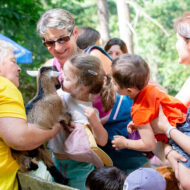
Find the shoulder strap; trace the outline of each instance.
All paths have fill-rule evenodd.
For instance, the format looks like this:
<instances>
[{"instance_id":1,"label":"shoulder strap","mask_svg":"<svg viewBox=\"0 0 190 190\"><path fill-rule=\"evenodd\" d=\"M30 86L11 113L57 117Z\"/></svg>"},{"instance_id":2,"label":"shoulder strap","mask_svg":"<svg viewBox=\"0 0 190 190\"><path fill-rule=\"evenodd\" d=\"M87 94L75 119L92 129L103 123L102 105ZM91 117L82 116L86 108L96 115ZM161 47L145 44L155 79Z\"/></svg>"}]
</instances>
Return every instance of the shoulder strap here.
<instances>
[{"instance_id":1,"label":"shoulder strap","mask_svg":"<svg viewBox=\"0 0 190 190\"><path fill-rule=\"evenodd\" d=\"M109 54L101 47L96 45L92 45L94 46L91 46L85 49L84 52L88 54L93 50L96 49L100 50L103 54L105 54L112 62L113 60Z\"/></svg>"}]
</instances>

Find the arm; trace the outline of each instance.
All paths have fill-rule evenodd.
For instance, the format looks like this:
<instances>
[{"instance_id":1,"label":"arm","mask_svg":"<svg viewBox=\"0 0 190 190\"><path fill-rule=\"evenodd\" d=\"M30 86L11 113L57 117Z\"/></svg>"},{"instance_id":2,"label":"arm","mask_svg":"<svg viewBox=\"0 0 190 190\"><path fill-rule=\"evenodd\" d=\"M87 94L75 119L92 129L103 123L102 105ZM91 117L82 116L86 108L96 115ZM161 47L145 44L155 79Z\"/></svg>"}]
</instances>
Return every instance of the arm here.
<instances>
[{"instance_id":1,"label":"arm","mask_svg":"<svg viewBox=\"0 0 190 190\"><path fill-rule=\"evenodd\" d=\"M164 147L164 152L167 157L168 160L172 167L174 171L176 176L178 176L178 160L180 160L184 162L187 161L185 157L184 157L174 150L172 150L172 148L169 144L165 144Z\"/></svg>"},{"instance_id":2,"label":"arm","mask_svg":"<svg viewBox=\"0 0 190 190\"><path fill-rule=\"evenodd\" d=\"M85 114L88 119L88 120L90 124L91 129L94 136L98 145L103 146L105 146L107 144L108 138L108 134L104 127L103 126L98 118L97 118L95 109L88 107L90 108L85 108L84 111Z\"/></svg>"},{"instance_id":3,"label":"arm","mask_svg":"<svg viewBox=\"0 0 190 190\"><path fill-rule=\"evenodd\" d=\"M186 81L181 89L176 96L176 98L177 98L183 103L187 106L189 106L190 102L190 87L189 89L190 83L190 76Z\"/></svg>"},{"instance_id":4,"label":"arm","mask_svg":"<svg viewBox=\"0 0 190 190\"><path fill-rule=\"evenodd\" d=\"M184 134L176 128L176 129L171 130L170 132L170 136L183 150L189 154L190 154L190 147L189 145L190 141L190 137ZM157 119L153 122L156 122L156 125L152 125L154 126L152 127L157 126L157 128L152 130L156 131L154 132L157 133L162 133L166 134L167 131L170 126L171 126L168 120L164 114L161 106L160 105L159 113L159 117L157 117Z\"/></svg>"},{"instance_id":5,"label":"arm","mask_svg":"<svg viewBox=\"0 0 190 190\"><path fill-rule=\"evenodd\" d=\"M151 124L147 124L137 128L141 137L141 139L137 140L126 139L125 137L121 136L114 136L114 140L112 142L114 148L116 148L116 150L123 148L131 149L139 151L150 151L154 150L156 146L156 142L153 131L150 125Z\"/></svg>"},{"instance_id":6,"label":"arm","mask_svg":"<svg viewBox=\"0 0 190 190\"><path fill-rule=\"evenodd\" d=\"M101 117L101 122L103 126L108 120L110 116L111 112L109 114L102 118Z\"/></svg>"},{"instance_id":7,"label":"arm","mask_svg":"<svg viewBox=\"0 0 190 190\"><path fill-rule=\"evenodd\" d=\"M176 128L175 130L171 130L170 133L171 138L186 152L189 154L190 154L190 145L189 147L190 141L190 136L188 136L180 131Z\"/></svg>"},{"instance_id":8,"label":"arm","mask_svg":"<svg viewBox=\"0 0 190 190\"><path fill-rule=\"evenodd\" d=\"M19 150L31 150L37 147L42 144L46 141L50 139L58 133L61 128L60 124L55 124L52 130L45 130L39 129L39 127L33 124L27 124L27 122L23 119L6 117L8 118L0 118L0 136L7 145L14 149Z\"/></svg>"}]
</instances>

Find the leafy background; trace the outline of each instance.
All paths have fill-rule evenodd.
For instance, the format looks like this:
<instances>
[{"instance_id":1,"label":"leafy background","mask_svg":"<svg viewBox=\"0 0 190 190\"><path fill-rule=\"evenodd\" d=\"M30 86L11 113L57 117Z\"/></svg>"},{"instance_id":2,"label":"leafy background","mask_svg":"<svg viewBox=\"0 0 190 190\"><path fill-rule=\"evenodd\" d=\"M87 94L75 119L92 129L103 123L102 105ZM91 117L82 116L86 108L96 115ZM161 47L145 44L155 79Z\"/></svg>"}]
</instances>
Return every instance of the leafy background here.
<instances>
[{"instance_id":1,"label":"leafy background","mask_svg":"<svg viewBox=\"0 0 190 190\"><path fill-rule=\"evenodd\" d=\"M0 33L1 33L9 37L26 48L32 51L33 57L33 64L19 64L22 70L20 77L20 89L24 98L25 104L33 97L36 91L36 80L26 75L26 69L38 69L47 59L51 58L51 56L41 42L41 41L36 32L36 24L41 15L48 9L60 7L69 10L74 16L76 20L76 25L81 26L90 26L96 29L98 29L97 7L96 0L63 0L0 0ZM178 65L178 58L175 46L176 36L173 26L173 20L181 16L185 12L190 11L190 1L184 0L134 0L146 13L161 24L168 32L170 36L167 36L153 23L140 14L135 30L138 37L134 37L134 42L135 54L139 54L146 59L150 66L152 71L152 79L157 78L159 83L165 87L171 95L175 95L179 90L184 82L190 74L190 69L183 65ZM116 4L115 0L108 0L110 33L111 37L119 37L119 31ZM132 23L136 13L135 8L131 7L131 15Z\"/></svg>"}]
</instances>

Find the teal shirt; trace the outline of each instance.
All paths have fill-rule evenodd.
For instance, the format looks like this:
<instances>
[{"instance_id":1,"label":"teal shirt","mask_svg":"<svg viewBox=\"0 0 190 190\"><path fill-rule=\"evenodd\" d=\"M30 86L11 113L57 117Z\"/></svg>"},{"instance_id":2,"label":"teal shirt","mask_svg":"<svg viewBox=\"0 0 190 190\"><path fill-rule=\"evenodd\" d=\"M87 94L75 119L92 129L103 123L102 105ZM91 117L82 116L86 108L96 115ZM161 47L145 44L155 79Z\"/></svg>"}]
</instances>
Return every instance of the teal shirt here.
<instances>
[{"instance_id":1,"label":"teal shirt","mask_svg":"<svg viewBox=\"0 0 190 190\"><path fill-rule=\"evenodd\" d=\"M75 188L82 190L86 190L85 184L86 180L87 177L89 173L93 170L94 170L94 165L90 163L84 162L80 162L69 159L65 160L60 160L56 159L53 155L53 160L55 164L55 165L63 175L65 175L69 180L69 186Z\"/></svg>"}]
</instances>

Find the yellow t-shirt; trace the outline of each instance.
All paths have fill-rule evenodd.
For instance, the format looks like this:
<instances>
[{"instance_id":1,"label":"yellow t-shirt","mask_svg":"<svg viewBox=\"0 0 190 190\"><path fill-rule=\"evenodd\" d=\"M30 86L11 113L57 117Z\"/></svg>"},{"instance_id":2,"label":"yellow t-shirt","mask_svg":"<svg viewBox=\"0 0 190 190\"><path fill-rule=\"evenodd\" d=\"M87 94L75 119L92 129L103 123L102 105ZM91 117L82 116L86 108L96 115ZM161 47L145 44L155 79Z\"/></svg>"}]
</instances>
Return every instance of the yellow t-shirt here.
<instances>
[{"instance_id":1,"label":"yellow t-shirt","mask_svg":"<svg viewBox=\"0 0 190 190\"><path fill-rule=\"evenodd\" d=\"M12 82L11 82L7 79L3 77L0 77L0 117L12 117L21 118L26 120L26 117L24 105L22 96L20 92ZM19 168L19 167L18 163L14 160L11 154L10 148L5 144L1 137L0 138L0 190L18 190L18 186L16 178L16 174ZM13 134L14 132L16 126L13 126Z\"/></svg>"}]
</instances>

